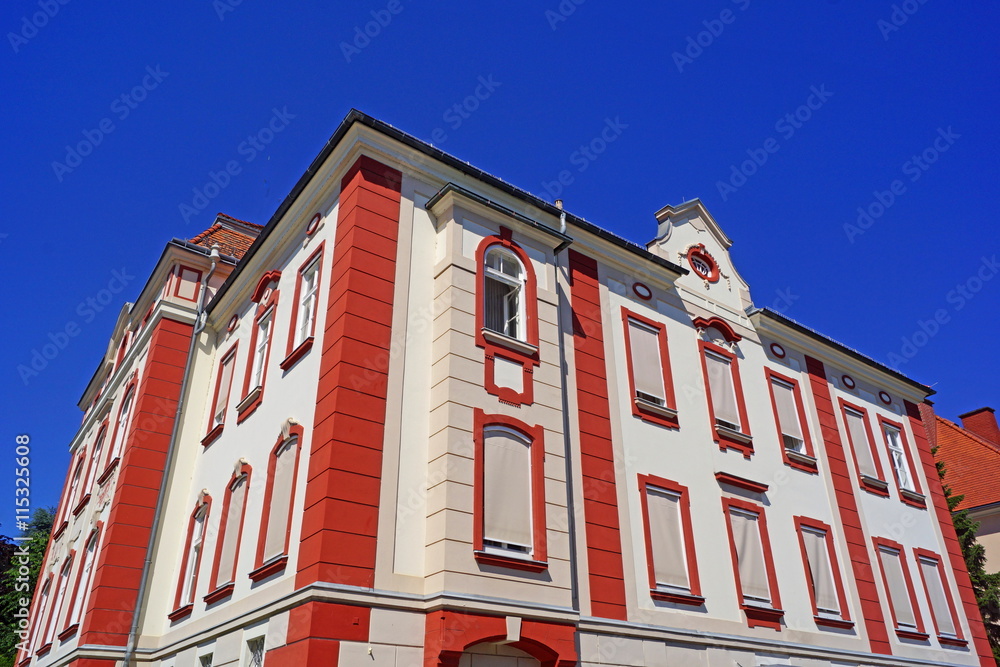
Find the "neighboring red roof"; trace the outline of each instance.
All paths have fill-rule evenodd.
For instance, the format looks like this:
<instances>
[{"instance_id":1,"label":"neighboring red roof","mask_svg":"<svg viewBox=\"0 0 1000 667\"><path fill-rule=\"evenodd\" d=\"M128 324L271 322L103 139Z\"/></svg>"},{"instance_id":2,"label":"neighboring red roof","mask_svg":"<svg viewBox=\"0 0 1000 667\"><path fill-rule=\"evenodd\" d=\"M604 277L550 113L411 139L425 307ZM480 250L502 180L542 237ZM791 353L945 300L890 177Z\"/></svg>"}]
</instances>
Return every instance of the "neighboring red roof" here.
<instances>
[{"instance_id":1,"label":"neighboring red roof","mask_svg":"<svg viewBox=\"0 0 1000 667\"><path fill-rule=\"evenodd\" d=\"M219 245L221 254L241 259L260 233L262 226L249 222L240 220L224 214L218 213L215 223L211 227L190 240L193 243L210 248L214 245Z\"/></svg>"},{"instance_id":2,"label":"neighboring red roof","mask_svg":"<svg viewBox=\"0 0 1000 667\"><path fill-rule=\"evenodd\" d=\"M964 499L956 509L968 509L1000 502L1000 447L962 428L949 420L936 416L937 458L943 460L946 466L945 481L955 495L965 495Z\"/></svg>"}]
</instances>

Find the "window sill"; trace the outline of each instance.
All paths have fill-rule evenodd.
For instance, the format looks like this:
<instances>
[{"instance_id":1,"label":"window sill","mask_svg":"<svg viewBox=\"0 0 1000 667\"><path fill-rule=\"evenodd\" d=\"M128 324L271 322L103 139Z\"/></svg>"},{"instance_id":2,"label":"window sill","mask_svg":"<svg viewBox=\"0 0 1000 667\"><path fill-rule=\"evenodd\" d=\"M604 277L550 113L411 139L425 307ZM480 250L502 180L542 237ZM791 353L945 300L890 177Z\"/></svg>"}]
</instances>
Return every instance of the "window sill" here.
<instances>
[{"instance_id":1,"label":"window sill","mask_svg":"<svg viewBox=\"0 0 1000 667\"><path fill-rule=\"evenodd\" d=\"M208 604L212 604L228 598L232 595L235 587L235 583L228 583L217 588L213 591L204 596L203 600Z\"/></svg>"},{"instance_id":2,"label":"window sill","mask_svg":"<svg viewBox=\"0 0 1000 667\"><path fill-rule=\"evenodd\" d=\"M281 370L286 371L296 364L303 356L310 351L314 341L314 337L310 336L297 346L279 365Z\"/></svg>"},{"instance_id":3,"label":"window sill","mask_svg":"<svg viewBox=\"0 0 1000 667\"><path fill-rule=\"evenodd\" d=\"M201 441L201 446L206 447L216 440L222 433L225 425L224 421L213 428L205 435Z\"/></svg>"},{"instance_id":4,"label":"window sill","mask_svg":"<svg viewBox=\"0 0 1000 667\"><path fill-rule=\"evenodd\" d=\"M286 567L288 558L287 554L275 558L249 573L249 577L253 582L258 582L272 576L283 572Z\"/></svg>"},{"instance_id":5,"label":"window sill","mask_svg":"<svg viewBox=\"0 0 1000 667\"><path fill-rule=\"evenodd\" d=\"M905 489L900 489L899 491L902 502L906 504L917 508L926 509L926 499L924 495Z\"/></svg>"},{"instance_id":6,"label":"window sill","mask_svg":"<svg viewBox=\"0 0 1000 667\"><path fill-rule=\"evenodd\" d=\"M236 407L238 415L237 422L240 423L250 416L262 402L262 386L259 385L249 392L249 393Z\"/></svg>"},{"instance_id":7,"label":"window sill","mask_svg":"<svg viewBox=\"0 0 1000 667\"><path fill-rule=\"evenodd\" d=\"M817 458L794 450L785 449L784 451L786 462L790 467L807 472L816 473L818 469L817 462Z\"/></svg>"},{"instance_id":8,"label":"window sill","mask_svg":"<svg viewBox=\"0 0 1000 667\"><path fill-rule=\"evenodd\" d=\"M747 444L752 443L752 436L743 433L739 431L736 431L727 427L716 424L715 428L719 434L742 443Z\"/></svg>"},{"instance_id":9,"label":"window sill","mask_svg":"<svg viewBox=\"0 0 1000 667\"><path fill-rule=\"evenodd\" d=\"M546 571L548 568L547 562L522 559L516 557L499 555L481 551L477 551L473 553L477 562L483 565L487 565L538 573Z\"/></svg>"},{"instance_id":10,"label":"window sill","mask_svg":"<svg viewBox=\"0 0 1000 667\"><path fill-rule=\"evenodd\" d=\"M780 632L781 626L781 621L784 614L783 610L743 603L740 608L745 612L749 628L760 627L767 627Z\"/></svg>"},{"instance_id":11,"label":"window sill","mask_svg":"<svg viewBox=\"0 0 1000 667\"><path fill-rule=\"evenodd\" d=\"M675 593L658 589L650 589L650 595L652 599L659 601L691 606L703 606L705 598L698 595L679 593Z\"/></svg>"},{"instance_id":12,"label":"window sill","mask_svg":"<svg viewBox=\"0 0 1000 667\"><path fill-rule=\"evenodd\" d=\"M173 623L186 618L191 615L193 608L193 604L189 603L178 608L167 615L168 619Z\"/></svg>"},{"instance_id":13,"label":"window sill","mask_svg":"<svg viewBox=\"0 0 1000 667\"><path fill-rule=\"evenodd\" d=\"M105 470L100 476L97 481L97 485L102 485L109 480L113 472L117 467L120 461L120 457L115 457L108 465Z\"/></svg>"},{"instance_id":14,"label":"window sill","mask_svg":"<svg viewBox=\"0 0 1000 667\"><path fill-rule=\"evenodd\" d=\"M862 474L861 473L860 478L862 487L867 491L875 495L885 497L889 497L888 486L888 482Z\"/></svg>"},{"instance_id":15,"label":"window sill","mask_svg":"<svg viewBox=\"0 0 1000 667\"><path fill-rule=\"evenodd\" d=\"M668 427L679 428L678 417L678 412L676 409L655 403L638 397L634 397L634 409L633 414L644 420Z\"/></svg>"},{"instance_id":16,"label":"window sill","mask_svg":"<svg viewBox=\"0 0 1000 667\"><path fill-rule=\"evenodd\" d=\"M716 441L721 451L732 449L741 453L745 459L749 460L754 452L752 441L752 437L748 435L714 423L713 427Z\"/></svg>"},{"instance_id":17,"label":"window sill","mask_svg":"<svg viewBox=\"0 0 1000 667\"><path fill-rule=\"evenodd\" d=\"M56 636L61 642L65 642L76 635L79 628L79 623L75 623L65 629Z\"/></svg>"},{"instance_id":18,"label":"window sill","mask_svg":"<svg viewBox=\"0 0 1000 667\"><path fill-rule=\"evenodd\" d=\"M81 500L78 504L72 511L74 517L78 516L87 506L91 498L91 494L87 493Z\"/></svg>"},{"instance_id":19,"label":"window sill","mask_svg":"<svg viewBox=\"0 0 1000 667\"><path fill-rule=\"evenodd\" d=\"M832 618L819 616L818 615L813 617L817 626L841 629L852 629L854 626L854 622L849 620Z\"/></svg>"},{"instance_id":20,"label":"window sill","mask_svg":"<svg viewBox=\"0 0 1000 667\"><path fill-rule=\"evenodd\" d=\"M911 630L907 630L896 628L896 636L902 639L907 639L921 641L925 641L929 639L929 635L928 633Z\"/></svg>"},{"instance_id":21,"label":"window sill","mask_svg":"<svg viewBox=\"0 0 1000 667\"><path fill-rule=\"evenodd\" d=\"M939 634L938 639L939 643L943 646L962 647L968 646L968 642L967 640L954 637L940 636Z\"/></svg>"},{"instance_id":22,"label":"window sill","mask_svg":"<svg viewBox=\"0 0 1000 667\"><path fill-rule=\"evenodd\" d=\"M58 540L61 535L65 532L68 527L68 521L64 520L60 525L55 532L52 533L51 540Z\"/></svg>"},{"instance_id":23,"label":"window sill","mask_svg":"<svg viewBox=\"0 0 1000 667\"><path fill-rule=\"evenodd\" d=\"M36 656L40 657L44 656L50 652L52 648L52 642L48 642L39 648L36 652Z\"/></svg>"},{"instance_id":24,"label":"window sill","mask_svg":"<svg viewBox=\"0 0 1000 667\"><path fill-rule=\"evenodd\" d=\"M539 351L538 347L528 343L494 331L489 329L483 328L480 333L485 341L532 358L536 358Z\"/></svg>"}]
</instances>

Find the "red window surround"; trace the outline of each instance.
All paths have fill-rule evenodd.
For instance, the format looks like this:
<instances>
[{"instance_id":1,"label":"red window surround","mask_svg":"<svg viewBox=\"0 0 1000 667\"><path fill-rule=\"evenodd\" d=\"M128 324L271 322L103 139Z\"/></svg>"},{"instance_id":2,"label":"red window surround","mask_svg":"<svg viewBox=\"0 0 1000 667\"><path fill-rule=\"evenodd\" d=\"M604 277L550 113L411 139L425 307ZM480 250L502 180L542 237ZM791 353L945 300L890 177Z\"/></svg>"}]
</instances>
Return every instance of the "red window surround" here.
<instances>
[{"instance_id":1,"label":"red window surround","mask_svg":"<svg viewBox=\"0 0 1000 667\"><path fill-rule=\"evenodd\" d=\"M485 237L476 250L477 275L476 280L475 341L477 346L485 350L485 370L484 385L488 393L496 396L503 402L516 406L533 404L533 369L540 364L538 351L539 343L537 291L537 281L530 258L520 245L513 241L513 233L511 229L501 226L498 235ZM485 332L486 256L489 250L496 246L501 246L515 255L524 269L524 284L525 340L519 341L491 332ZM508 387L499 387L495 381L495 361L497 356L522 366L522 392Z\"/></svg>"},{"instance_id":2,"label":"red window surround","mask_svg":"<svg viewBox=\"0 0 1000 667\"><path fill-rule=\"evenodd\" d=\"M741 452L746 459L750 459L754 451L752 442L744 396L739 369L739 362L736 355L718 345L700 339L699 345L710 420L711 429L714 435L714 440L722 451L732 449ZM742 438L727 432L717 427L711 395L706 355L709 351L729 360L738 411L741 423Z\"/></svg>"},{"instance_id":3,"label":"red window surround","mask_svg":"<svg viewBox=\"0 0 1000 667\"><path fill-rule=\"evenodd\" d=\"M767 627L780 631L784 612L781 608L780 598L763 505L731 497L723 497L722 500L726 525L729 538L732 565L741 608L746 615L748 627ZM737 551L729 512L734 508L757 515L761 544L763 549L766 572L772 607L768 608L746 603L743 599L743 589L740 579Z\"/></svg>"},{"instance_id":4,"label":"red window surround","mask_svg":"<svg viewBox=\"0 0 1000 667\"><path fill-rule=\"evenodd\" d=\"M942 559L938 554L921 548L913 548L914 558L926 595L928 607L932 612L932 619L939 642L944 645L963 647L969 643L964 639L960 620L948 580L942 564ZM933 604L931 599L930 590L920 563L921 558L935 562L938 573L955 630L957 636L951 637L942 635L940 630L938 621L933 612Z\"/></svg>"},{"instance_id":5,"label":"red window surround","mask_svg":"<svg viewBox=\"0 0 1000 667\"><path fill-rule=\"evenodd\" d=\"M292 304L291 323L289 329L285 352L285 357L279 366L283 370L288 370L304 356L311 348L314 342L316 325L319 318L319 297L321 293L322 281L324 241L317 248L300 267L296 274L296 282ZM316 296L316 301L313 307L311 333L296 346L295 342L299 325L298 319L301 306L303 272L316 261L316 275L314 292Z\"/></svg>"},{"instance_id":6,"label":"red window surround","mask_svg":"<svg viewBox=\"0 0 1000 667\"><path fill-rule=\"evenodd\" d=\"M651 597L657 600L679 604L701 606L704 602L701 592L690 510L690 499L687 487L678 484L672 481L651 475L639 475L638 479L644 530L646 557ZM680 506L681 526L684 542L690 594L686 595L658 589L656 580L647 493L649 487L665 490L680 496Z\"/></svg>"},{"instance_id":7,"label":"red window surround","mask_svg":"<svg viewBox=\"0 0 1000 667\"><path fill-rule=\"evenodd\" d=\"M241 395L241 400L237 407L237 423L241 423L251 415L262 403L267 376L270 355L274 345L276 330L276 318L279 293L277 286L281 273L275 270L267 273L261 278L251 298L251 302L258 304L255 311L246 368ZM261 379L258 387L252 387L254 364L259 333L259 323L267 317L271 318L269 341L261 372Z\"/></svg>"},{"instance_id":8,"label":"red window surround","mask_svg":"<svg viewBox=\"0 0 1000 667\"><path fill-rule=\"evenodd\" d=\"M246 522L246 507L249 496L252 470L250 465L242 463L237 471L235 471L227 485L221 514L211 575L211 591L203 598L207 604L212 604L230 596L234 589L243 529ZM231 503L234 486L241 478L245 478L243 494L243 505L240 509L241 519L236 534L236 541L234 547L231 581L219 581L219 576L222 556L225 545L225 537L230 513L233 509Z\"/></svg>"},{"instance_id":9,"label":"red window surround","mask_svg":"<svg viewBox=\"0 0 1000 667\"><path fill-rule=\"evenodd\" d=\"M879 562L885 599L889 606L894 628L898 637L907 639L926 640L929 636L925 631L915 591L906 558L905 550L901 544L888 539L877 537L871 537L876 553L876 557ZM879 552L881 546L898 552L900 565L907 590L916 625L916 630L900 629L898 624L896 611L889 590L888 582Z\"/></svg>"},{"instance_id":10,"label":"red window surround","mask_svg":"<svg viewBox=\"0 0 1000 667\"><path fill-rule=\"evenodd\" d=\"M197 588L197 581L201 567L201 562L204 551L204 536L202 540L202 551L197 562L189 564L188 559L196 523L196 516L204 510L203 524L206 534L211 512L212 497L206 493L199 501L189 516L189 522L182 557L182 563L179 581L176 588L174 604L174 611L167 615L170 621L176 621L186 617L192 612L193 604L182 599L188 574L187 569L189 565L193 566L194 572L194 580L192 584L192 599L194 599Z\"/></svg>"},{"instance_id":11,"label":"red window surround","mask_svg":"<svg viewBox=\"0 0 1000 667\"><path fill-rule=\"evenodd\" d=\"M238 349L239 342L237 340L221 358L217 369L215 386L208 423L208 431L201 441L202 446L207 446L222 434L228 414L228 404L231 398L231 391L235 370L236 356ZM219 408L220 395L225 402L223 420L218 425L214 424L216 414ZM228 385L223 388L223 369L228 362L232 364Z\"/></svg>"},{"instance_id":12,"label":"red window surround","mask_svg":"<svg viewBox=\"0 0 1000 667\"><path fill-rule=\"evenodd\" d=\"M924 498L916 464L916 453L910 445L908 437L902 423L895 422L878 414L879 427L882 432L882 441L891 458L891 453L885 430L887 426L899 431L900 441L907 460L907 464L914 489L910 491L902 488L895 466L890 463L902 503L921 509L926 509L926 502Z\"/></svg>"},{"instance_id":13,"label":"red window surround","mask_svg":"<svg viewBox=\"0 0 1000 667\"><path fill-rule=\"evenodd\" d=\"M812 585L807 586L815 620L817 626L836 628L840 629L853 627L842 578L841 571L834 544L832 530L830 526L820 521L801 516L795 516L794 520L799 543L804 570L807 576L811 577L805 542L803 538L803 528L808 528L825 533L825 541L830 565L840 609L841 619L836 619L820 615L815 594Z\"/></svg>"},{"instance_id":14,"label":"red window surround","mask_svg":"<svg viewBox=\"0 0 1000 667\"><path fill-rule=\"evenodd\" d=\"M51 642L44 644L47 634L48 624L50 623L53 610L50 604L54 605L54 601L52 591L53 574L49 574L42 588L42 595L41 599L43 608L35 611L45 614L46 622L39 625L35 632L34 642L40 641L44 643L35 651L37 656L45 656L51 649ZM44 606L48 606L47 610Z\"/></svg>"},{"instance_id":15,"label":"red window surround","mask_svg":"<svg viewBox=\"0 0 1000 667\"><path fill-rule=\"evenodd\" d=\"M868 413L865 408L848 402L840 397L839 402L841 410L841 415L844 421L847 439L853 455L855 470L858 476L861 488L873 494L885 497L889 496L888 488L879 454L875 446L876 441L874 437ZM847 408L862 414L864 425L866 430L868 443L854 443L853 438L847 425ZM877 480L862 474L858 461L857 447L868 445L875 469L877 473Z\"/></svg>"},{"instance_id":16,"label":"red window surround","mask_svg":"<svg viewBox=\"0 0 1000 667\"><path fill-rule=\"evenodd\" d=\"M181 265L176 265L173 276L174 282L173 296L191 301L197 301L199 289L202 277L202 271L189 267ZM193 293L189 296L180 293L182 289L192 289ZM189 281L184 280L185 276L190 277ZM189 287L186 283L190 283Z\"/></svg>"},{"instance_id":17,"label":"red window surround","mask_svg":"<svg viewBox=\"0 0 1000 667\"><path fill-rule=\"evenodd\" d=\"M547 531L545 519L544 438L544 429L540 426L530 426L518 420L503 415L487 414L479 408L474 410L474 441L475 449L474 476L474 528L473 545L475 559L481 564L541 573L547 569ZM533 551L531 560L485 552L484 546L484 430L491 426L505 426L523 435L530 443L532 508L532 525Z\"/></svg>"},{"instance_id":18,"label":"red window surround","mask_svg":"<svg viewBox=\"0 0 1000 667\"><path fill-rule=\"evenodd\" d=\"M117 464L124 453L127 437L127 431L131 426L132 418L129 416L126 422L126 433L119 436L121 424L122 411L125 407L125 402L128 401L130 412L134 411L136 396L135 392L137 383L136 373L126 385L122 394L124 398L119 408L118 415L115 421L110 440L106 445L107 453L107 462L98 482L103 483L108 474ZM123 438L122 439L120 451L116 451L119 437Z\"/></svg>"},{"instance_id":19,"label":"red window surround","mask_svg":"<svg viewBox=\"0 0 1000 667\"><path fill-rule=\"evenodd\" d=\"M783 375L765 366L764 370L777 430L778 441L785 464L793 468L807 472L813 473L817 472L816 456L806 415L805 407L799 382L791 377ZM803 447L806 457L798 456L793 451L789 457L789 450L783 446L782 437L779 420L777 403L773 391L772 379L791 385L804 443Z\"/></svg>"},{"instance_id":20,"label":"red window surround","mask_svg":"<svg viewBox=\"0 0 1000 667\"><path fill-rule=\"evenodd\" d=\"M62 630L58 636L61 641L65 641L75 635L79 629L80 619L84 617L85 607L77 609L77 605L82 605L86 603L87 590L80 591L86 564L88 547L93 540L96 548L91 566L91 574L90 581L83 585L89 586L93 579L93 574L97 567L97 559L100 549L100 538L104 522L99 521L86 539L82 540L82 556L73 587L70 605L66 618L67 627ZM85 596L83 600L77 599L81 595ZM74 623L74 616L79 620Z\"/></svg>"},{"instance_id":21,"label":"red window surround","mask_svg":"<svg viewBox=\"0 0 1000 667\"><path fill-rule=\"evenodd\" d=\"M259 581L284 571L287 564L293 517L295 516L294 502L297 477L303 443L304 431L302 425L294 424L289 429L287 437L280 434L270 453L264 497L264 508L255 556L254 570L248 575L252 581ZM270 514L277 457L277 452L291 439L296 441L291 478L289 508L283 555L265 563L264 554Z\"/></svg>"},{"instance_id":22,"label":"red window surround","mask_svg":"<svg viewBox=\"0 0 1000 667\"><path fill-rule=\"evenodd\" d=\"M676 399L672 376L665 324L647 318L623 307L622 312L626 363L627 367L632 414L646 421L668 427L679 428ZM666 405L661 407L636 398L635 377L632 361L632 351L631 332L629 324L630 319L657 331Z\"/></svg>"}]
</instances>

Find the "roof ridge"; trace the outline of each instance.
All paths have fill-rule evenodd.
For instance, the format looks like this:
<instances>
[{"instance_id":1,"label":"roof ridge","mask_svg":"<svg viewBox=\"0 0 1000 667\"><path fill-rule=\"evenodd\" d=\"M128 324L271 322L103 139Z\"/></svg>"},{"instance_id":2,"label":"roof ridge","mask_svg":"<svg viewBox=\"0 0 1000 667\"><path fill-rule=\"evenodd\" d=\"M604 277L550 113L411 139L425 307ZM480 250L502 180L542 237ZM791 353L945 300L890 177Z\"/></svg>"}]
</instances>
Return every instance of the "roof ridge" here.
<instances>
[{"instance_id":1,"label":"roof ridge","mask_svg":"<svg viewBox=\"0 0 1000 667\"><path fill-rule=\"evenodd\" d=\"M205 230L194 237L190 239L190 242L197 243L206 237L212 232L222 227L219 223L215 223Z\"/></svg>"},{"instance_id":2,"label":"roof ridge","mask_svg":"<svg viewBox=\"0 0 1000 667\"><path fill-rule=\"evenodd\" d=\"M1000 457L1000 446L993 443L945 418L938 415L934 416L940 421L960 432L964 436L984 446Z\"/></svg>"}]
</instances>

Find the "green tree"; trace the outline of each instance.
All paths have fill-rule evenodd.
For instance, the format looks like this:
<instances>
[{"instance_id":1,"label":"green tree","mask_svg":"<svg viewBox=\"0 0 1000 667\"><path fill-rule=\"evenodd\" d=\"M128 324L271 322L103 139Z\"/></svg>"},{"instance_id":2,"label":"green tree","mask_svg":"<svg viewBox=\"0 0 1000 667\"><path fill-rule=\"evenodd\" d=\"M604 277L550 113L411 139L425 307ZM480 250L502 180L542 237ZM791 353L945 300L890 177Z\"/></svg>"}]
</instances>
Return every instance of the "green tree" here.
<instances>
[{"instance_id":1,"label":"green tree","mask_svg":"<svg viewBox=\"0 0 1000 667\"><path fill-rule=\"evenodd\" d=\"M26 540L15 543L8 537L0 536L5 546L0 548L0 566L2 570L0 574L0 667L13 667L17 654L17 645L21 640L18 634L18 620L14 615L21 609L20 598L32 599L35 587L49 541L55 514L54 508L37 508L22 535ZM19 574L19 570L23 563L19 553L23 546L27 554L28 575Z\"/></svg>"}]
</instances>

